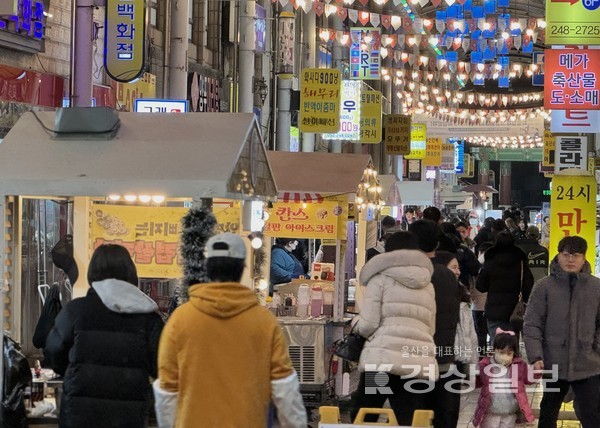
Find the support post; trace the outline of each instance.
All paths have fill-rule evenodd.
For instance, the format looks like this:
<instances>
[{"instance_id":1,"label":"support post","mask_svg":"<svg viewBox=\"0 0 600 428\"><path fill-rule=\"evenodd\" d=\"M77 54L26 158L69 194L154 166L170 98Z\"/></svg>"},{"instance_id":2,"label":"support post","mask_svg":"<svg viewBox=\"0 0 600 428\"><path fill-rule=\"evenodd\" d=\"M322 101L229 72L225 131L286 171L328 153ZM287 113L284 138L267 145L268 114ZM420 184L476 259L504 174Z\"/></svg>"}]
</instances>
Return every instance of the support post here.
<instances>
[{"instance_id":1,"label":"support post","mask_svg":"<svg viewBox=\"0 0 600 428\"><path fill-rule=\"evenodd\" d=\"M194 0L171 0L171 22L170 41L169 46L170 50L169 63L169 89L168 98L183 100L187 99L187 78L188 64L187 60L188 48L189 2Z\"/></svg>"}]
</instances>

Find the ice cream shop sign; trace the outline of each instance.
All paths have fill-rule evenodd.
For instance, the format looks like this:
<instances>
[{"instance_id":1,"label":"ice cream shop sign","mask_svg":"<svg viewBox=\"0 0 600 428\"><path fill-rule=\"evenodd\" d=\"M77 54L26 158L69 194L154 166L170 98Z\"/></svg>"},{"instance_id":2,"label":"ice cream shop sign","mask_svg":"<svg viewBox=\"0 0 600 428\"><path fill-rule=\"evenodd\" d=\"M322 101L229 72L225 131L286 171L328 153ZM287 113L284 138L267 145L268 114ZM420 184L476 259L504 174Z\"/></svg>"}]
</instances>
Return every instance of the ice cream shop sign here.
<instances>
[{"instance_id":1,"label":"ice cream shop sign","mask_svg":"<svg viewBox=\"0 0 600 428\"><path fill-rule=\"evenodd\" d=\"M32 53L36 53L40 51L42 46L41 41L44 36L45 9L43 0L2 0L0 3L0 45L14 49Z\"/></svg>"}]
</instances>

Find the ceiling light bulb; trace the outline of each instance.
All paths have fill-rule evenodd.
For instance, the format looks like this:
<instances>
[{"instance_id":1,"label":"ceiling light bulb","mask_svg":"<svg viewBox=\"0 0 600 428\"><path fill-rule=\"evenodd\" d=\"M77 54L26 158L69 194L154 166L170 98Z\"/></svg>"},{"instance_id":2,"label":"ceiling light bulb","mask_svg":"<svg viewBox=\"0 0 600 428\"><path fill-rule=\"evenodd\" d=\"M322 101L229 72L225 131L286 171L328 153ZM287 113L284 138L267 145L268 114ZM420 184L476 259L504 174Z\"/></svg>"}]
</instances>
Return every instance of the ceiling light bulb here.
<instances>
[{"instance_id":1,"label":"ceiling light bulb","mask_svg":"<svg viewBox=\"0 0 600 428\"><path fill-rule=\"evenodd\" d=\"M117 201L121 199L121 196L120 195L112 194L114 195L109 195L108 198L112 201Z\"/></svg>"},{"instance_id":2,"label":"ceiling light bulb","mask_svg":"<svg viewBox=\"0 0 600 428\"><path fill-rule=\"evenodd\" d=\"M251 241L251 245L253 249L260 249L262 246L262 240L260 237L256 236L254 237L253 237Z\"/></svg>"},{"instance_id":3,"label":"ceiling light bulb","mask_svg":"<svg viewBox=\"0 0 600 428\"><path fill-rule=\"evenodd\" d=\"M153 202L158 204L164 202L165 200L165 196L161 195L154 195L153 194L152 199Z\"/></svg>"},{"instance_id":4,"label":"ceiling light bulb","mask_svg":"<svg viewBox=\"0 0 600 428\"><path fill-rule=\"evenodd\" d=\"M152 198L151 197L150 195L141 195L140 194L139 199L141 202L146 203L150 202Z\"/></svg>"},{"instance_id":5,"label":"ceiling light bulb","mask_svg":"<svg viewBox=\"0 0 600 428\"><path fill-rule=\"evenodd\" d=\"M126 195L125 194L124 199L129 202L133 202L137 200L137 196L135 195Z\"/></svg>"}]
</instances>

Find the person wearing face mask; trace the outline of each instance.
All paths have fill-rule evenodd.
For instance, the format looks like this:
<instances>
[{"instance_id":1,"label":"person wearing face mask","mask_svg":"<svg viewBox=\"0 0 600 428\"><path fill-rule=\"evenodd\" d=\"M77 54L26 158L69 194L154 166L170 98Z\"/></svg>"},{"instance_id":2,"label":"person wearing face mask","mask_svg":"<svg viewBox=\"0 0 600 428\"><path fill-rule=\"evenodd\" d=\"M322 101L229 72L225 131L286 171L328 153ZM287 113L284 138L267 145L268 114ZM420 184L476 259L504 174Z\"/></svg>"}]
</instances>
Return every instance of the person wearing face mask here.
<instances>
[{"instance_id":1,"label":"person wearing face mask","mask_svg":"<svg viewBox=\"0 0 600 428\"><path fill-rule=\"evenodd\" d=\"M531 368L525 361L518 357L518 342L517 337L513 331L507 331L497 328L493 345L494 351L493 356L485 357L479 364L479 374L475 385L481 389L473 421L473 426L481 428L513 428L518 423L533 423L535 419L527 397L526 386L532 383L537 375L530 373Z\"/></svg>"},{"instance_id":2,"label":"person wearing face mask","mask_svg":"<svg viewBox=\"0 0 600 428\"><path fill-rule=\"evenodd\" d=\"M524 318L524 340L528 358L537 370L553 370L553 380L546 383L540 407L539 428L556 428L556 423L563 399L571 386L579 409L578 416L583 428L600 428L600 412L598 404L600 400L600 322L600 279L592 275L590 266L585 257L588 249L586 240L578 236L566 236L558 242L558 253L550 265L550 275L538 281L532 291Z\"/></svg>"},{"instance_id":3,"label":"person wearing face mask","mask_svg":"<svg viewBox=\"0 0 600 428\"><path fill-rule=\"evenodd\" d=\"M273 286L277 284L288 283L294 278L298 278L302 275L306 274L300 261L292 253L298 245L298 240L294 238L278 238L276 243L271 252L270 276L271 294Z\"/></svg>"}]
</instances>

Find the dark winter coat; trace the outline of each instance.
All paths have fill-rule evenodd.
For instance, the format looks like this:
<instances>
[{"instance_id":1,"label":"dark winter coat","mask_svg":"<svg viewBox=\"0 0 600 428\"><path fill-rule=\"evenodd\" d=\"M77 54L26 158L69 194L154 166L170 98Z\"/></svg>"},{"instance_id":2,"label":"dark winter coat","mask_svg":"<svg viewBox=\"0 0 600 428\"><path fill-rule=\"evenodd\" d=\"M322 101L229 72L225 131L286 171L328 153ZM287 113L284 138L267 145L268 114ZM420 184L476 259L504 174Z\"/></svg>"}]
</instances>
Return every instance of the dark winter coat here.
<instances>
[{"instance_id":1,"label":"dark winter coat","mask_svg":"<svg viewBox=\"0 0 600 428\"><path fill-rule=\"evenodd\" d=\"M543 359L545 369L549 370L553 365L558 365L558 379L570 381L582 380L600 374L600 280L591 274L590 265L586 262L581 273L573 275L573 284L571 288L569 274L562 270L555 259L551 264L551 274L537 282L533 290L524 318L524 340L529 361L533 363Z\"/></svg>"},{"instance_id":2,"label":"dark winter coat","mask_svg":"<svg viewBox=\"0 0 600 428\"><path fill-rule=\"evenodd\" d=\"M292 278L297 278L305 273L301 263L293 254L287 251L283 246L275 245L272 250L271 254L270 277L271 286L273 285L290 282Z\"/></svg>"},{"instance_id":3,"label":"dark winter coat","mask_svg":"<svg viewBox=\"0 0 600 428\"><path fill-rule=\"evenodd\" d=\"M56 318L54 326L47 338L44 355L54 371L64 376L63 392L59 422L60 428L133 428L146 426L151 400L151 377L157 377L157 359L158 343L163 324L155 303L135 286L119 280L110 279L94 283L85 297L76 299L69 303Z\"/></svg>"},{"instance_id":4,"label":"dark winter coat","mask_svg":"<svg viewBox=\"0 0 600 428\"><path fill-rule=\"evenodd\" d=\"M510 316L516 305L521 288L521 270L523 266L522 292L523 299L526 303L533 286L533 276L528 266L526 255L522 250L514 245L500 247L496 246L490 248L485 254L485 262L477 280L476 288L481 292L488 292L485 310L486 316L489 321L504 321L509 322Z\"/></svg>"},{"instance_id":5,"label":"dark winter coat","mask_svg":"<svg viewBox=\"0 0 600 428\"><path fill-rule=\"evenodd\" d=\"M436 310L436 327L434 337L434 341L438 351L436 358L440 365L454 362L454 354L453 349L455 340L456 330L459 319L461 295L461 289L454 273L442 264L437 263L435 257L432 260L434 271L431 280L435 290Z\"/></svg>"},{"instance_id":6,"label":"dark winter coat","mask_svg":"<svg viewBox=\"0 0 600 428\"><path fill-rule=\"evenodd\" d=\"M526 253L527 257L528 265L534 277L534 282L548 275L549 261L549 250L538 243L537 239L526 239L517 243L517 245Z\"/></svg>"},{"instance_id":7,"label":"dark winter coat","mask_svg":"<svg viewBox=\"0 0 600 428\"><path fill-rule=\"evenodd\" d=\"M475 255L465 244L460 244L456 251L457 256L457 260L459 264L461 273L460 272L459 281L466 285L471 283L470 280L478 275L481 268L481 265L478 259Z\"/></svg>"}]
</instances>

